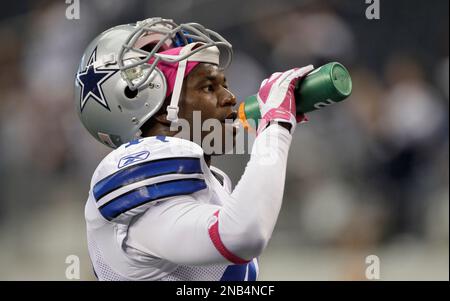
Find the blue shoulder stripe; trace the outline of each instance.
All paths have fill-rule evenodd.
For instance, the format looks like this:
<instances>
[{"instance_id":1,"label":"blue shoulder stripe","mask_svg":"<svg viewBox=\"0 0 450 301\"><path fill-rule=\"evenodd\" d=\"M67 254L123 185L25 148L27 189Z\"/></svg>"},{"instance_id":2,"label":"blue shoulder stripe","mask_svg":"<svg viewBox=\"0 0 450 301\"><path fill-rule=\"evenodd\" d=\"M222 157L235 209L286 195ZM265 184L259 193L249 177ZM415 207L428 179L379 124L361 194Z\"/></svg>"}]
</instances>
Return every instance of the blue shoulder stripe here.
<instances>
[{"instance_id":1,"label":"blue shoulder stripe","mask_svg":"<svg viewBox=\"0 0 450 301\"><path fill-rule=\"evenodd\" d=\"M134 189L122 195L99 207L100 212L106 219L111 220L123 213L146 203L167 197L190 194L206 188L207 186L204 180L200 179L180 179L178 180L173 180L154 184Z\"/></svg>"},{"instance_id":2,"label":"blue shoulder stripe","mask_svg":"<svg viewBox=\"0 0 450 301\"><path fill-rule=\"evenodd\" d=\"M97 201L107 194L121 187L153 177L169 174L183 174L202 173L200 159L191 157L173 157L149 161L134 165L119 171L101 180L94 186L93 191L94 196Z\"/></svg>"}]
</instances>

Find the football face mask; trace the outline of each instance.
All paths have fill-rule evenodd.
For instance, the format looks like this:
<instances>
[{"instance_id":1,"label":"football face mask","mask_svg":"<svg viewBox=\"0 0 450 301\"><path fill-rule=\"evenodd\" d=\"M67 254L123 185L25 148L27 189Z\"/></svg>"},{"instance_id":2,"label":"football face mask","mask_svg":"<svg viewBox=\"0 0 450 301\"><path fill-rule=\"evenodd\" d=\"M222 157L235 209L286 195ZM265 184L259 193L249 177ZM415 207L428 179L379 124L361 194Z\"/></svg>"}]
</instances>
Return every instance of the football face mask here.
<instances>
[{"instance_id":1,"label":"football face mask","mask_svg":"<svg viewBox=\"0 0 450 301\"><path fill-rule=\"evenodd\" d=\"M178 25L171 20L155 18L137 22L137 27L129 36L119 53L118 64L128 85L131 90L141 89L146 87L153 70L160 61L164 61L170 63L176 63L189 58L191 56L207 48L215 46L220 50L220 68L225 69L230 65L232 58L232 45L220 35L214 31L208 29L197 23L188 23ZM170 48L183 46L195 42L200 42L204 44L182 55L170 56L158 53L167 50L167 44ZM131 57L134 62L127 63ZM159 42L153 38L158 37Z\"/></svg>"}]
</instances>

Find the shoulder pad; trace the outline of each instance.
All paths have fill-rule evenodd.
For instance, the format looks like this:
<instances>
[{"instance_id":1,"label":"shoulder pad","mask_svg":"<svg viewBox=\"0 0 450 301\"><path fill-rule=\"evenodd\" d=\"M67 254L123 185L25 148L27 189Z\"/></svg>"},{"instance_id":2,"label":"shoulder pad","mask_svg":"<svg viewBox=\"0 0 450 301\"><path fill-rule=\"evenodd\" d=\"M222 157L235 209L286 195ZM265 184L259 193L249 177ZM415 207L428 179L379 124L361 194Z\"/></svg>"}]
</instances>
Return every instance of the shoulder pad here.
<instances>
[{"instance_id":1,"label":"shoulder pad","mask_svg":"<svg viewBox=\"0 0 450 301\"><path fill-rule=\"evenodd\" d=\"M190 141L173 137L157 136L136 140L121 146L104 158L95 171L91 183L92 195L101 214L108 220L128 218L141 213L158 201L175 196L191 194L206 188L206 184L204 176L204 171L207 167L203 157L203 151L200 146Z\"/></svg>"}]
</instances>

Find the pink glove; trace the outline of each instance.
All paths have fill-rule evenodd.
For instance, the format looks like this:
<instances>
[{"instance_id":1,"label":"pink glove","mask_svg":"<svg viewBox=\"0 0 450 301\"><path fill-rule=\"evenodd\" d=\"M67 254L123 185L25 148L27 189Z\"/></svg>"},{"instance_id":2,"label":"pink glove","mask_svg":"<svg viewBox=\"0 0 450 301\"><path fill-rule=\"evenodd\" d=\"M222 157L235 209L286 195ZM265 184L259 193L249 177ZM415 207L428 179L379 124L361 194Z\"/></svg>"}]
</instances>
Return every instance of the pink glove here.
<instances>
[{"instance_id":1,"label":"pink glove","mask_svg":"<svg viewBox=\"0 0 450 301\"><path fill-rule=\"evenodd\" d=\"M293 133L297 122L300 122L306 119L305 115L303 114L296 116L296 107L294 93L295 84L297 80L307 75L314 67L311 65L301 68L296 68L283 72L284 73L279 72L272 74L270 78L264 80L257 95L259 105L262 118L257 130L257 135L265 129L271 121L286 122L292 125L290 130L291 134Z\"/></svg>"}]
</instances>

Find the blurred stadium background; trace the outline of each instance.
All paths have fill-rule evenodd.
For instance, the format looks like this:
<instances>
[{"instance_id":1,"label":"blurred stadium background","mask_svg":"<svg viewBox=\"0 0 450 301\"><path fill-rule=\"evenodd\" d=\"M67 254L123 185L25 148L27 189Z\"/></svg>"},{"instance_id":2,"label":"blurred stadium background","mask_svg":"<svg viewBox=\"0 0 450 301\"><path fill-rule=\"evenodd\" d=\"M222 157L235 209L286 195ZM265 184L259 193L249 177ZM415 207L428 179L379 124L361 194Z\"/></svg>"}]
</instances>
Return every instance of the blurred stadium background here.
<instances>
[{"instance_id":1,"label":"blurred stadium background","mask_svg":"<svg viewBox=\"0 0 450 301\"><path fill-rule=\"evenodd\" d=\"M110 151L92 139L77 120L72 97L74 77L81 54L89 41L102 31L114 25L131 22L153 16L171 18L179 22L195 21L217 31L234 44L235 57L228 74L231 87L241 99L256 92L262 79L273 72L311 63L317 66L330 61L338 61L347 66L352 76L354 87L353 95L343 103L309 115L310 122L296 131L290 155L283 208L271 242L261 258L260 280L365 280L366 256L374 254L380 258L381 280L449 280L449 59L448 54L449 2L445 0L427 1L412 0L381 1L381 20L366 20L364 0L341 1L171 0L106 0L80 1L80 20L67 20L65 13L67 6L64 1L27 1L3 2L0 14L0 211L0 280L65 280L66 256L73 254L81 259L81 280L94 280L87 251L83 212L91 175L99 161ZM216 158L213 163L230 174L235 184L238 180L248 159L247 154Z\"/></svg>"}]
</instances>

